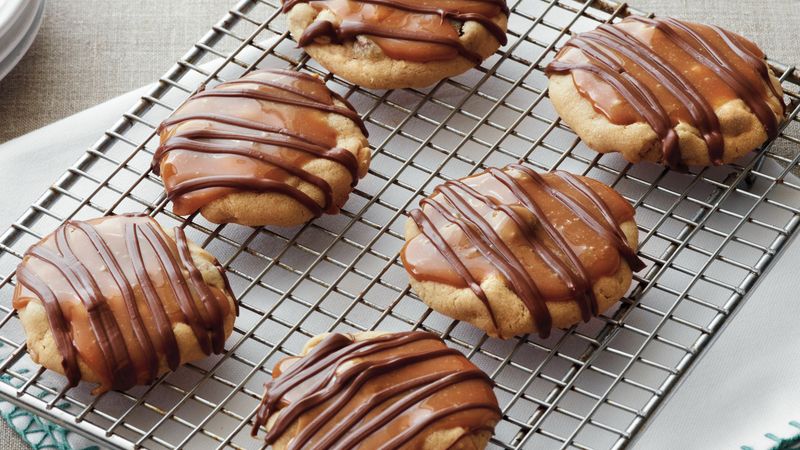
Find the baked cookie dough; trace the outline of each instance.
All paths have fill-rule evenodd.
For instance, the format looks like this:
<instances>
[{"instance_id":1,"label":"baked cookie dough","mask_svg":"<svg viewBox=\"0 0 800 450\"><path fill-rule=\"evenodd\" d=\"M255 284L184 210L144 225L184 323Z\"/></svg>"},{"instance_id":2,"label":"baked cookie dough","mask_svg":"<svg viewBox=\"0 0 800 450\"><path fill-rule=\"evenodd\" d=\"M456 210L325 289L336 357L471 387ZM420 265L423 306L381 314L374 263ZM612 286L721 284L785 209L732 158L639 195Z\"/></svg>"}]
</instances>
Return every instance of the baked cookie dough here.
<instances>
[{"instance_id":1,"label":"baked cookie dough","mask_svg":"<svg viewBox=\"0 0 800 450\"><path fill-rule=\"evenodd\" d=\"M310 56L336 75L363 87L378 89L387 89L411 87L426 87L445 78L460 74L479 64L507 42L506 31L509 12L505 0L449 0L445 1L393 0L283 0L283 11L287 14L289 30L294 38Z\"/></svg>"},{"instance_id":2,"label":"baked cookie dough","mask_svg":"<svg viewBox=\"0 0 800 450\"><path fill-rule=\"evenodd\" d=\"M265 392L252 432L255 437L262 428L266 428L265 442L275 450L312 448L405 449L442 450L448 449L477 450L485 448L501 415L492 387L492 381L457 350L448 348L436 334L418 331L397 333L366 332L353 334L327 334L314 337L306 345L300 356L287 358L278 363L273 370L273 379L265 384Z\"/></svg>"},{"instance_id":3,"label":"baked cookie dough","mask_svg":"<svg viewBox=\"0 0 800 450\"><path fill-rule=\"evenodd\" d=\"M433 309L456 319L468 322L496 337L505 338L534 331L546 338L553 327L565 328L601 313L618 301L630 287L633 272L645 266L636 255L638 235L632 206L614 190L595 180L559 171L541 174L515 163L503 169L492 168L480 174L438 186L433 195L420 201L420 209L411 210L406 226L406 244L401 253L402 261L411 278L411 286L423 301Z\"/></svg>"},{"instance_id":4,"label":"baked cookie dough","mask_svg":"<svg viewBox=\"0 0 800 450\"><path fill-rule=\"evenodd\" d=\"M233 328L237 306L222 269L214 257L188 240L180 228L165 232L152 217L137 215L122 215L83 221L68 221L27 251L16 272L17 284L12 300L27 335L27 350L34 362L66 376L73 387L81 380L99 384L92 393L128 389L136 385L150 383L159 376L184 364L224 350L223 345Z\"/></svg>"},{"instance_id":5,"label":"baked cookie dough","mask_svg":"<svg viewBox=\"0 0 800 450\"><path fill-rule=\"evenodd\" d=\"M329 90L320 78L290 70L259 70L234 81L226 82L196 93L160 126L160 144L153 158L153 168L162 178L175 214L186 215L199 211L208 220L215 223L235 223L252 226L271 225L295 227L325 213L337 213L360 178L366 175L371 156L364 125L353 108L345 99Z\"/></svg>"},{"instance_id":6,"label":"baked cookie dough","mask_svg":"<svg viewBox=\"0 0 800 450\"><path fill-rule=\"evenodd\" d=\"M633 16L613 25L603 25L592 31L576 35L567 42L547 68L550 98L561 117L590 147L601 153L620 152L629 162L654 161L679 169L694 165L704 166L728 163L755 149L776 135L785 110L781 85L766 63L764 54L755 44L736 34L718 27L666 18L654 19Z\"/></svg>"}]
</instances>

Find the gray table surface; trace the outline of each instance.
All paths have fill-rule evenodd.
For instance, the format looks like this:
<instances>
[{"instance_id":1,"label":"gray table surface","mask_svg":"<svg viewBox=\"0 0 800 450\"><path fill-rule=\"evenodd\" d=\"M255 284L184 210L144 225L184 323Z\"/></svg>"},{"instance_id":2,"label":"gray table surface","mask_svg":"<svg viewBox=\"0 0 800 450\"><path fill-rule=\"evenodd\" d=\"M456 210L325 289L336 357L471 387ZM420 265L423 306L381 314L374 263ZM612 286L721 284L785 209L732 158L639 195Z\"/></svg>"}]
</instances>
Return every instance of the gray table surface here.
<instances>
[{"instance_id":1,"label":"gray table surface","mask_svg":"<svg viewBox=\"0 0 800 450\"><path fill-rule=\"evenodd\" d=\"M44 24L32 48L16 69L0 83L0 144L103 101L150 83L158 77L204 33L233 4L233 0L140 0L110 3L102 0L49 0ZM753 39L773 58L789 63L800 63L800 49L795 38L789 37L800 22L800 0L718 0L704 1L682 0L638 0L633 3L642 10L694 20L712 22L736 31ZM0 425L0 450L24 448L24 444L4 427ZM24 210L24 206L0 199L0 214L12 220ZM42 168L51 181L66 168L67 161L63 166ZM14 182L14 178L0 178L0 185ZM37 191L36 196L47 187L46 180Z\"/></svg>"}]
</instances>

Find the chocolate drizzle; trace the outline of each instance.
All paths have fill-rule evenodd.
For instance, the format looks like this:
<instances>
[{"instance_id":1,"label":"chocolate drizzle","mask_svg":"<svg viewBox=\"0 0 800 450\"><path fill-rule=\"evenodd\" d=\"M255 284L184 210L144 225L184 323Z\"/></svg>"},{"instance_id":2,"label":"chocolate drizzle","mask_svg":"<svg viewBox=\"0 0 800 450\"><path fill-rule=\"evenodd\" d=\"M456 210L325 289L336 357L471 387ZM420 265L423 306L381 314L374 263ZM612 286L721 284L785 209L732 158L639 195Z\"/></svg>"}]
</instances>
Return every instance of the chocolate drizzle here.
<instances>
[{"instance_id":1,"label":"chocolate drizzle","mask_svg":"<svg viewBox=\"0 0 800 450\"><path fill-rule=\"evenodd\" d=\"M75 349L68 334L68 325L59 306L58 299L46 283L38 278L31 270L24 266L20 266L16 272L17 280L41 300L44 306L48 319L58 350L62 356L62 366L71 386L77 385L81 376L77 361Z\"/></svg>"},{"instance_id":2,"label":"chocolate drizzle","mask_svg":"<svg viewBox=\"0 0 800 450\"><path fill-rule=\"evenodd\" d=\"M492 381L456 350L447 348L435 334L424 332L405 332L378 336L359 341L342 334L329 334L302 358L290 358L294 362L282 372L283 361L276 366L273 379L265 384L265 391L252 431L254 437L260 428L271 421L265 439L267 444L273 444L298 421L302 421L295 436L288 443L287 449L316 448L336 449L369 448L396 449L413 442L419 443L440 420L458 415L457 424L465 429L465 433L487 430L487 423L496 423L501 414L491 389ZM313 410L315 415L306 415ZM269 418L276 414L275 421Z\"/></svg>"},{"instance_id":3,"label":"chocolate drizzle","mask_svg":"<svg viewBox=\"0 0 800 450\"><path fill-rule=\"evenodd\" d=\"M206 284L194 263L183 230L176 227L174 247L155 220L147 216L125 215L99 219L87 222L67 221L51 235L29 249L17 270L18 290L27 289L42 301L70 385L75 386L80 380L77 358L78 353L101 379L101 391L112 389L125 390L137 384L152 382L159 373L159 354L165 355L169 368L175 370L180 363L180 352L173 329L176 318L190 327L204 354L222 353L225 336L223 326L228 306L226 294ZM15 296L15 308L25 307L29 297L19 290ZM153 322L155 334L149 332L147 324ZM177 313L167 305L173 302L177 304ZM131 266L123 268L122 261L129 262Z\"/></svg>"},{"instance_id":4,"label":"chocolate drizzle","mask_svg":"<svg viewBox=\"0 0 800 450\"><path fill-rule=\"evenodd\" d=\"M716 165L723 164L724 144L723 135L715 108L728 99L728 92L741 99L762 123L769 138L776 137L778 121L767 99L768 93L775 97L785 110L781 97L772 83L764 57L751 43L718 27L687 23L672 18L654 19L632 16L615 25L604 24L594 30L573 36L546 69L548 75L586 71L607 84L647 122L662 141L662 160L672 168L685 169L680 152L678 137L674 128L679 121L686 121L699 131L708 148L709 160ZM615 123L625 123L604 107L614 104L612 99L600 109ZM697 66L709 71L709 76L702 78L695 74ZM600 95L587 88L587 96ZM570 49L578 49L583 56L572 53ZM576 85L583 88L576 78Z\"/></svg>"},{"instance_id":5,"label":"chocolate drizzle","mask_svg":"<svg viewBox=\"0 0 800 450\"><path fill-rule=\"evenodd\" d=\"M366 136L366 129L353 107L344 99L328 90L321 80L303 73L285 70L263 70L194 94L186 104L160 126L162 141L153 158L152 169L163 177L169 198L175 202L176 213L189 214L232 191L273 192L289 196L303 205L316 217L326 212L333 213L339 208L334 201L334 192L328 181L306 169L305 165L319 158L340 164L350 173L352 188L359 180L359 163L352 152L336 146L336 132L326 122L325 113L341 115L355 122ZM288 178L295 177L316 187L323 195L322 205ZM172 166L171 171L162 174L165 163ZM335 105L334 100L341 102L344 106Z\"/></svg>"},{"instance_id":6,"label":"chocolate drizzle","mask_svg":"<svg viewBox=\"0 0 800 450\"><path fill-rule=\"evenodd\" d=\"M547 270L552 270L561 284L566 286L569 298L576 299L584 321L599 313L593 289L593 279L570 240L571 223L578 220L601 241L613 247L635 272L644 268L644 264L629 245L615 215L600 195L580 178L565 172L554 172L543 176L524 166L515 163L503 170L492 168L474 178L491 184L484 190L467 181L449 181L437 187L433 195L420 202L421 209L413 210L409 213L423 236L429 240L433 248L446 262L459 279L456 283L470 288L484 304L498 332L497 319L486 294L481 287L482 279L495 272L503 277L529 310L541 336L548 337L553 322L545 302L555 300L542 293L537 283L539 270L531 260L524 261L520 256L530 250ZM425 262L432 260L430 255L416 255L415 252L428 252L426 244L412 248L412 239L403 250L403 262L414 278L427 280ZM455 225L467 240L462 242L443 237L442 232L448 225ZM480 269L481 275L471 272L464 261L476 250L485 262L471 264L474 270ZM498 212L511 220L511 227L497 223ZM547 211L541 206L542 194L548 199ZM514 251L510 241L527 249ZM550 216L560 216L557 225ZM525 217L529 213L534 220ZM414 267L419 262L423 267Z\"/></svg>"},{"instance_id":7,"label":"chocolate drizzle","mask_svg":"<svg viewBox=\"0 0 800 450\"><path fill-rule=\"evenodd\" d=\"M321 38L326 38L337 44L353 40L360 35L368 36L392 58L424 62L449 58L449 52L440 52L441 48L448 48L477 65L483 60L483 56L467 48L459 39L459 35L451 25L440 27L448 21L466 22L471 21L479 23L494 36L501 45L507 44L506 31L493 20L499 14L510 14L505 0L451 0L446 2L381 0L284 0L283 11L287 12L300 3L310 3L314 8L334 10L341 20L339 25L327 20L317 20L307 27L298 41L300 47L315 43ZM405 42L409 48L405 49L393 47L386 39ZM411 43L423 44L411 51ZM435 16L436 21L424 21ZM418 21L410 20L411 16L417 17Z\"/></svg>"}]
</instances>

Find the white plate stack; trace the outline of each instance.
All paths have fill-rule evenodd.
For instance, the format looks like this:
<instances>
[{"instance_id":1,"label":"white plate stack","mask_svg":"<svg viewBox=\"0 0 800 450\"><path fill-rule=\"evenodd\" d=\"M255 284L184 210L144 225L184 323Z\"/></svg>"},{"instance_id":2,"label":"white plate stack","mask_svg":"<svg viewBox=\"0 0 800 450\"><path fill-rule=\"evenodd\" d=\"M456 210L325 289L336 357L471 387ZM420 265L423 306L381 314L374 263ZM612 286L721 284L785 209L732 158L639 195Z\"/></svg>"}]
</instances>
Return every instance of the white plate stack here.
<instances>
[{"instance_id":1,"label":"white plate stack","mask_svg":"<svg viewBox=\"0 0 800 450\"><path fill-rule=\"evenodd\" d=\"M0 0L0 79L4 78L21 59L32 44L42 22L45 4L45 0Z\"/></svg>"}]
</instances>

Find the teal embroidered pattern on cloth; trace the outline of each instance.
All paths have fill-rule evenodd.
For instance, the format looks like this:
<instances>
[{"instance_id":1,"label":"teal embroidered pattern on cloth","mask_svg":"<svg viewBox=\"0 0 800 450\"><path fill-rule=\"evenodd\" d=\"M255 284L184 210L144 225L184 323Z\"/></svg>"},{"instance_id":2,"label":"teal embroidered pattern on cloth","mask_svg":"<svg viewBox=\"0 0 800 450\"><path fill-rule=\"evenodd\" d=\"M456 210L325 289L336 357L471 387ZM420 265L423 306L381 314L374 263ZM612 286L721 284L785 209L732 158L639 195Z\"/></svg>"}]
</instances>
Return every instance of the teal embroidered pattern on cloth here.
<instances>
[{"instance_id":1,"label":"teal embroidered pattern on cloth","mask_svg":"<svg viewBox=\"0 0 800 450\"><path fill-rule=\"evenodd\" d=\"M788 429L781 433L782 437L775 433L765 433L764 437L774 444L768 449L773 450L796 450L800 449L800 422L796 421L790 421ZM756 450L760 447L756 447L748 445L741 446L741 450Z\"/></svg>"}]
</instances>

